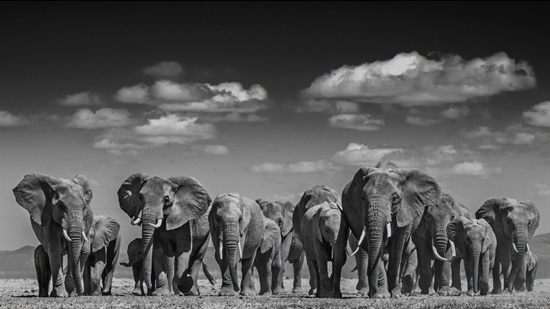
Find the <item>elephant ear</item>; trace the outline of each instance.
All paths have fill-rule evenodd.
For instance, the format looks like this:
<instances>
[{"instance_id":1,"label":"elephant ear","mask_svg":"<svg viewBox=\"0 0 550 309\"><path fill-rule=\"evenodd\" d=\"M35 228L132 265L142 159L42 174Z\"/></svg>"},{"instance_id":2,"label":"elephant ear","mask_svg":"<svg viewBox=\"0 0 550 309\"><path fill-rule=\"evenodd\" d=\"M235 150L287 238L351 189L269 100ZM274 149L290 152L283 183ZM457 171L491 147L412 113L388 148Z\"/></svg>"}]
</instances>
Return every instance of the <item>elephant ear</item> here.
<instances>
[{"instance_id":1,"label":"elephant ear","mask_svg":"<svg viewBox=\"0 0 550 309\"><path fill-rule=\"evenodd\" d=\"M263 211L261 212L264 212L266 207L269 203L269 202L260 198L258 199L256 199L255 202L259 205L261 210Z\"/></svg>"},{"instance_id":2,"label":"elephant ear","mask_svg":"<svg viewBox=\"0 0 550 309\"><path fill-rule=\"evenodd\" d=\"M262 242L261 247L261 253L265 253L267 251L272 248L278 249L278 247L281 242L281 233L279 228L277 224L272 220L264 217L264 230Z\"/></svg>"},{"instance_id":3,"label":"elephant ear","mask_svg":"<svg viewBox=\"0 0 550 309\"><path fill-rule=\"evenodd\" d=\"M321 222L320 220L321 214L323 211L323 206L325 205L320 205L320 206L317 210L312 219L313 223L312 224L316 238L322 243L323 241L323 237L321 233Z\"/></svg>"},{"instance_id":4,"label":"elephant ear","mask_svg":"<svg viewBox=\"0 0 550 309\"><path fill-rule=\"evenodd\" d=\"M62 179L41 174L27 174L13 190L14 195L17 203L28 211L31 217L34 222L43 226L47 226L51 219L51 215L52 211L51 206L51 201L55 191L53 187L59 185L62 181Z\"/></svg>"},{"instance_id":5,"label":"elephant ear","mask_svg":"<svg viewBox=\"0 0 550 309\"><path fill-rule=\"evenodd\" d=\"M281 202L283 205L283 220L281 233L283 237L286 236L292 231L293 227L293 220L292 222L294 210L296 206L292 203L289 201L285 201L287 202Z\"/></svg>"},{"instance_id":6,"label":"elephant ear","mask_svg":"<svg viewBox=\"0 0 550 309\"><path fill-rule=\"evenodd\" d=\"M111 241L115 240L118 235L120 228L119 224L113 217L101 215L94 217L93 227L93 231L92 252L95 252L107 246Z\"/></svg>"},{"instance_id":7,"label":"elephant ear","mask_svg":"<svg viewBox=\"0 0 550 309\"><path fill-rule=\"evenodd\" d=\"M132 219L139 215L139 213L143 207L143 202L139 197L142 184L148 176L142 173L136 173L127 178L123 183L117 192L118 197L119 205L124 212Z\"/></svg>"},{"instance_id":8,"label":"elephant ear","mask_svg":"<svg viewBox=\"0 0 550 309\"><path fill-rule=\"evenodd\" d=\"M505 239L501 218L502 216L501 209L506 208L509 204L503 199L492 198L484 202L480 208L476 211L475 215L476 219L483 219L489 223L498 239Z\"/></svg>"},{"instance_id":9,"label":"elephant ear","mask_svg":"<svg viewBox=\"0 0 550 309\"><path fill-rule=\"evenodd\" d=\"M199 181L192 177L172 177L168 179L176 184L177 190L176 188L175 199L173 205L164 209L164 214L167 215L166 222L166 230L172 230L182 226L189 221L200 217L206 213L212 201L209 195Z\"/></svg>"},{"instance_id":10,"label":"elephant ear","mask_svg":"<svg viewBox=\"0 0 550 309\"><path fill-rule=\"evenodd\" d=\"M358 207L360 207L363 193L363 189L369 179L368 176L371 172L378 170L375 168L362 167L357 171L352 180L350 184L349 191L352 204L355 210L358 211L357 214L360 214Z\"/></svg>"},{"instance_id":11,"label":"elephant ear","mask_svg":"<svg viewBox=\"0 0 550 309\"><path fill-rule=\"evenodd\" d=\"M485 238L483 243L482 252L487 252L487 251L493 243L494 242L496 242L496 238L492 229L488 222L484 219L482 218L477 220L477 223L485 228Z\"/></svg>"},{"instance_id":12,"label":"elephant ear","mask_svg":"<svg viewBox=\"0 0 550 309\"><path fill-rule=\"evenodd\" d=\"M247 198L243 198L240 194L236 193L232 193L228 194L238 199L240 204L242 213L242 217L240 225L240 235L246 237L245 232L249 224L250 224L251 216L250 208L253 207L258 207L259 209L259 206L256 202L252 200Z\"/></svg>"},{"instance_id":13,"label":"elephant ear","mask_svg":"<svg viewBox=\"0 0 550 309\"><path fill-rule=\"evenodd\" d=\"M424 171L416 169L397 169L396 172L406 178L403 184L403 193L401 205L397 210L396 217L398 227L403 227L414 221L413 226L417 226L421 219L426 206L435 204L441 195L441 188L435 179L425 173Z\"/></svg>"},{"instance_id":14,"label":"elephant ear","mask_svg":"<svg viewBox=\"0 0 550 309\"><path fill-rule=\"evenodd\" d=\"M539 212L532 201L528 200L520 203L528 207L528 210L532 212L533 218L530 223L528 227L529 238L531 238L534 234L539 225L540 219L540 214Z\"/></svg>"},{"instance_id":15,"label":"elephant ear","mask_svg":"<svg viewBox=\"0 0 550 309\"><path fill-rule=\"evenodd\" d=\"M459 217L454 219L449 222L446 229L449 239L454 240L455 236L458 235L463 235L464 233L464 226L467 222L468 219L464 217Z\"/></svg>"},{"instance_id":16,"label":"elephant ear","mask_svg":"<svg viewBox=\"0 0 550 309\"><path fill-rule=\"evenodd\" d=\"M88 204L83 210L83 218L84 232L85 234L89 234L91 232L94 222L94 217L93 212L89 206Z\"/></svg>"},{"instance_id":17,"label":"elephant ear","mask_svg":"<svg viewBox=\"0 0 550 309\"><path fill-rule=\"evenodd\" d=\"M92 190L88 180L86 176L79 174L73 178L73 182L80 185L83 189L86 202L88 204L90 203L93 196Z\"/></svg>"}]
</instances>

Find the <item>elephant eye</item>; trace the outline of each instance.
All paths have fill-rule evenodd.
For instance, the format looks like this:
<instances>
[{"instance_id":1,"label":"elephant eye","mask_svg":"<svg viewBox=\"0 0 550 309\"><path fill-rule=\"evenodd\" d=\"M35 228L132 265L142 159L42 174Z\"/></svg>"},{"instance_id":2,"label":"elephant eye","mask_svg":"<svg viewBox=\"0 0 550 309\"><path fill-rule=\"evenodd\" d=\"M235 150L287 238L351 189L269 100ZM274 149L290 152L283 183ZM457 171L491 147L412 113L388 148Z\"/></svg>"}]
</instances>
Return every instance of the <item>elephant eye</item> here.
<instances>
[{"instance_id":1,"label":"elephant eye","mask_svg":"<svg viewBox=\"0 0 550 309\"><path fill-rule=\"evenodd\" d=\"M398 195L400 194L394 193L391 198L391 200L392 204L396 204L400 202L401 201L401 197Z\"/></svg>"},{"instance_id":2,"label":"elephant eye","mask_svg":"<svg viewBox=\"0 0 550 309\"><path fill-rule=\"evenodd\" d=\"M283 220L280 218L278 218L277 223L279 226L281 225Z\"/></svg>"}]
</instances>

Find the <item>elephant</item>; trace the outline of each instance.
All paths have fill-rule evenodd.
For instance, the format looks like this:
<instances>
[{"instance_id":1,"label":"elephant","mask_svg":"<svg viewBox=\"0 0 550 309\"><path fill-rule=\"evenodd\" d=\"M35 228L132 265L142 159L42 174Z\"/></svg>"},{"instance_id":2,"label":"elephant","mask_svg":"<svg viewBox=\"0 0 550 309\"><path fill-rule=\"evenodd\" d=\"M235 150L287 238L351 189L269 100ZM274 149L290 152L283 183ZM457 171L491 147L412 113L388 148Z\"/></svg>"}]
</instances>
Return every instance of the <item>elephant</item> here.
<instances>
[{"instance_id":1,"label":"elephant","mask_svg":"<svg viewBox=\"0 0 550 309\"><path fill-rule=\"evenodd\" d=\"M280 271L278 280L279 284L273 291L273 294L276 295L284 291L283 278L286 260L293 265L294 277L292 293L302 293L303 291L301 285L301 273L305 256L302 243L298 240L296 235L294 232L292 218L296 205L288 201L280 201L270 202L260 199L255 200L259 205L262 211L267 218L271 219L278 224L281 231L281 247L280 251L281 257L281 263L282 271Z\"/></svg>"},{"instance_id":2,"label":"elephant","mask_svg":"<svg viewBox=\"0 0 550 309\"><path fill-rule=\"evenodd\" d=\"M299 240L304 244L304 240L306 236L301 230L301 223L307 210L324 202L336 204L338 199L338 193L333 189L324 185L315 185L312 189L305 191L297 205L293 214L293 224L295 232ZM348 241L348 230L346 220L341 220L341 227L337 238L333 244L333 250L334 254L333 259L332 286L330 292L330 296L336 298L342 298L340 284L342 268L346 260L345 248ZM313 264L311 259L307 259L308 266L310 273L310 286L309 295L315 294L318 297L322 296L317 284L318 280L315 270L316 268Z\"/></svg>"},{"instance_id":3,"label":"elephant","mask_svg":"<svg viewBox=\"0 0 550 309\"><path fill-rule=\"evenodd\" d=\"M457 203L449 194L443 193L439 198L436 203L429 205L425 209L419 225L412 235L412 239L417 248L419 257L421 275L420 273L419 285L422 294L429 294L432 283L432 276L435 275L433 286L433 290L443 295L448 295L452 293L450 289L451 277L451 259L455 264L456 270L459 270L460 260L453 260L456 256L456 249L453 241L448 239L446 227L448 223L452 220L463 215L467 218L471 218L469 211L466 207ZM456 289L460 291L460 273L458 271L453 274L453 283ZM433 260L433 268L431 262Z\"/></svg>"},{"instance_id":4,"label":"elephant","mask_svg":"<svg viewBox=\"0 0 550 309\"><path fill-rule=\"evenodd\" d=\"M117 192L120 207L131 219L131 225L141 225L142 230L143 276L149 295L169 295L173 293L172 284L176 285L184 295L200 295L197 283L198 273L208 246L209 238L208 214L210 209L211 198L199 181L192 177L177 177L163 178L139 173L135 173L125 180ZM155 287L154 291L151 277L153 268L155 269Z\"/></svg>"},{"instance_id":5,"label":"elephant","mask_svg":"<svg viewBox=\"0 0 550 309\"><path fill-rule=\"evenodd\" d=\"M280 292L279 287L279 278L281 278L280 273L282 273L282 261L280 249L282 240L279 225L273 220L268 218L264 218L264 235L261 246L257 250L254 260L254 266L258 271L260 282L260 295L265 295L274 294Z\"/></svg>"},{"instance_id":6,"label":"elephant","mask_svg":"<svg viewBox=\"0 0 550 309\"><path fill-rule=\"evenodd\" d=\"M76 289L73 293L81 296L84 292L82 275L84 264L87 258L89 243L87 237L93 222L93 214L90 204L93 194L87 178L83 175L78 175L71 180L40 174L27 174L13 190L14 195L17 203L28 211L30 215L31 226L42 247L37 253L44 252L46 256L38 257L42 262L38 264L37 273L39 286L39 297L48 297L50 274L53 282L53 288L50 294L51 297L69 297L65 284L68 280L73 281ZM68 255L68 278L63 278L63 255Z\"/></svg>"},{"instance_id":7,"label":"elephant","mask_svg":"<svg viewBox=\"0 0 550 309\"><path fill-rule=\"evenodd\" d=\"M381 161L374 167L363 167L358 170L351 181L345 187L342 194L342 205L345 218L349 227L361 246L368 254L367 274L369 289L368 297L379 298L390 296L395 297L401 297L401 283L399 279L402 255L406 241L416 229L420 223L425 207L435 204L441 194L441 189L437 181L419 169L406 168L398 168L395 163L387 161ZM380 261L385 250L388 250L389 257L387 275L385 269Z\"/></svg>"},{"instance_id":8,"label":"elephant","mask_svg":"<svg viewBox=\"0 0 550 309\"><path fill-rule=\"evenodd\" d=\"M489 288L489 277L494 267L497 244L497 240L492 228L484 219L474 220L461 216L450 221L447 227L447 232L449 239L455 241L457 250L464 260L464 264L465 268L468 286L467 295L472 296L479 292L482 295L487 295Z\"/></svg>"},{"instance_id":9,"label":"elephant","mask_svg":"<svg viewBox=\"0 0 550 309\"><path fill-rule=\"evenodd\" d=\"M534 234L539 225L540 215L533 202L529 201L520 202L515 199L509 198L493 199L486 200L476 212L476 218L479 219L483 218L487 221L494 231L497 241L495 264L493 272L493 294L500 294L502 291L500 278L501 268L504 279L504 288L512 293L514 282L518 286L523 285L526 279L526 265L530 254L529 241Z\"/></svg>"},{"instance_id":10,"label":"elephant","mask_svg":"<svg viewBox=\"0 0 550 309\"><path fill-rule=\"evenodd\" d=\"M120 265L127 267L132 267L132 271L135 284L132 294L138 296L142 296L146 295L143 286L144 281L143 278L142 263L143 259L142 248L142 238L137 238L128 243L127 253L129 260L128 262L121 262ZM215 286L216 281L213 277L208 270L207 265L203 262L203 271L205 275L211 284ZM152 274L153 285L152 289L154 290L154 268ZM165 269L168 269L168 266L165 266Z\"/></svg>"},{"instance_id":11,"label":"elephant","mask_svg":"<svg viewBox=\"0 0 550 309\"><path fill-rule=\"evenodd\" d=\"M536 274L538 267L538 258L535 254L531 252L527 259L526 272L526 278L525 285L521 284L520 286L519 282L514 284L514 288L518 291L524 291L526 286L528 292L529 292L533 291L534 283L535 277L536 279ZM517 277L516 280L518 280Z\"/></svg>"},{"instance_id":12,"label":"elephant","mask_svg":"<svg viewBox=\"0 0 550 309\"><path fill-rule=\"evenodd\" d=\"M222 274L222 284L219 292L219 296L227 296L236 295L240 290L240 295L247 296L257 295L252 276L252 267L259 269L261 288L260 294L272 294L271 288L278 285L272 286L273 277L278 278L278 271L272 272L272 267L277 267L274 255L278 249L281 239L279 226L272 220L267 221L260 208L256 202L237 193L221 193L213 200L209 218L210 229L212 236L212 240L215 250L215 257ZM240 286L238 281L237 264L240 260L242 264L242 278ZM261 257L255 260L259 252Z\"/></svg>"},{"instance_id":13,"label":"elephant","mask_svg":"<svg viewBox=\"0 0 550 309\"><path fill-rule=\"evenodd\" d=\"M99 216L94 216L93 223L88 236L91 246L90 253L86 261L84 271L84 280L85 294L94 296L101 295L111 295L112 281L119 255L121 240L121 235L119 234L120 224L113 218L109 216L101 215Z\"/></svg>"},{"instance_id":14,"label":"elephant","mask_svg":"<svg viewBox=\"0 0 550 309\"><path fill-rule=\"evenodd\" d=\"M300 227L305 254L309 265L312 265L316 275L317 297L325 298L330 297L341 297L341 293L338 295L333 295L332 290L333 285L333 280L337 280L335 274L336 263L334 261L335 252L334 249L338 241L340 231L345 229L345 222L342 218L342 209L335 203L325 201L308 209L302 218ZM332 274L334 275L329 276L327 265L329 261L332 262Z\"/></svg>"}]
</instances>

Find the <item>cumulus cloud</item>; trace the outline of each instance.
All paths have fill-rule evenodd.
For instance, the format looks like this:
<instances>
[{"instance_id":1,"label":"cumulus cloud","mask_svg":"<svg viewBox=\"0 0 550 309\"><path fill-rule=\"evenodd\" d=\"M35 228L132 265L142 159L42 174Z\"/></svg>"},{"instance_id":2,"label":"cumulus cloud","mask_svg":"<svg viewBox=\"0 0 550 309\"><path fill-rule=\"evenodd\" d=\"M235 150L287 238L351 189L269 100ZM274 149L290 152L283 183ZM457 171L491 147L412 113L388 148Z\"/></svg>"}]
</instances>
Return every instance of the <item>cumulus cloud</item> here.
<instances>
[{"instance_id":1,"label":"cumulus cloud","mask_svg":"<svg viewBox=\"0 0 550 309\"><path fill-rule=\"evenodd\" d=\"M550 101L546 101L536 105L532 107L528 110L523 112L523 116L527 123L534 126L550 127Z\"/></svg>"},{"instance_id":2,"label":"cumulus cloud","mask_svg":"<svg viewBox=\"0 0 550 309\"><path fill-rule=\"evenodd\" d=\"M260 165L256 165L252 167L252 171L259 173L281 173L285 172L288 173L315 173L326 172L334 169L338 169L338 167L335 167L331 162L323 160L317 161L302 161L295 163L288 164L272 163L264 163Z\"/></svg>"},{"instance_id":3,"label":"cumulus cloud","mask_svg":"<svg viewBox=\"0 0 550 309\"><path fill-rule=\"evenodd\" d=\"M207 87L200 84L180 84L165 80L157 81L151 88L151 94L156 98L162 101L190 102L199 101L207 98L211 96L211 90Z\"/></svg>"},{"instance_id":4,"label":"cumulus cloud","mask_svg":"<svg viewBox=\"0 0 550 309\"><path fill-rule=\"evenodd\" d=\"M543 141L546 137L545 134L541 134L534 131L521 125L511 125L503 131L495 130L486 126L481 126L471 130L462 130L461 134L464 138L472 140L479 144L478 147L485 150L496 150L501 149L503 145L521 146L522 145L535 145L537 140Z\"/></svg>"},{"instance_id":5,"label":"cumulus cloud","mask_svg":"<svg viewBox=\"0 0 550 309\"><path fill-rule=\"evenodd\" d=\"M319 77L309 87L301 92L304 97L310 99L342 99L360 102L384 103L393 103L407 105L424 105L465 102L470 99L490 96L505 91L513 91L533 88L535 84L534 70L527 62L517 62L501 52L484 59L478 58L467 61L456 55L445 55L439 60L431 60L424 57L415 52L398 54L392 59L384 61L377 61L356 66L343 66L329 73Z\"/></svg>"},{"instance_id":6,"label":"cumulus cloud","mask_svg":"<svg viewBox=\"0 0 550 309\"><path fill-rule=\"evenodd\" d=\"M149 119L147 124L133 128L135 132L142 135L159 136L170 136L174 135L189 136L195 136L206 139L211 138L216 135L215 127L211 124L196 124L198 117L182 117L171 113L170 115L164 116L158 119Z\"/></svg>"},{"instance_id":7,"label":"cumulus cloud","mask_svg":"<svg viewBox=\"0 0 550 309\"><path fill-rule=\"evenodd\" d=\"M542 196L550 196L550 186L549 184L537 183L536 183L535 187L538 191L538 194Z\"/></svg>"},{"instance_id":8,"label":"cumulus cloud","mask_svg":"<svg viewBox=\"0 0 550 309\"><path fill-rule=\"evenodd\" d=\"M295 108L298 113L335 113L354 114L359 113L360 109L358 104L354 102L339 100L320 100L310 99L301 101L299 105Z\"/></svg>"},{"instance_id":9,"label":"cumulus cloud","mask_svg":"<svg viewBox=\"0 0 550 309\"><path fill-rule=\"evenodd\" d=\"M461 105L463 106L451 106L440 113L446 118L453 119L457 119L462 118L468 115L470 110L469 109L466 105Z\"/></svg>"},{"instance_id":10,"label":"cumulus cloud","mask_svg":"<svg viewBox=\"0 0 550 309\"><path fill-rule=\"evenodd\" d=\"M176 77L182 74L183 69L181 65L177 62L173 61L164 61L151 66L144 69L143 72L146 75L151 75L157 77Z\"/></svg>"},{"instance_id":11,"label":"cumulus cloud","mask_svg":"<svg viewBox=\"0 0 550 309\"><path fill-rule=\"evenodd\" d=\"M0 127L8 127L19 126L24 125L28 123L27 119L23 116L17 116L13 114L8 111L4 111L0 110Z\"/></svg>"},{"instance_id":12,"label":"cumulus cloud","mask_svg":"<svg viewBox=\"0 0 550 309\"><path fill-rule=\"evenodd\" d=\"M420 117L409 115L406 118L406 123L419 126L429 126L437 124L443 122L443 119L435 119Z\"/></svg>"},{"instance_id":13,"label":"cumulus cloud","mask_svg":"<svg viewBox=\"0 0 550 309\"><path fill-rule=\"evenodd\" d=\"M241 115L243 114L239 112L233 112L223 116L207 116L201 117L202 120L206 122L225 122L223 121L232 122L264 122L268 121L268 118L259 116L256 114L249 114L245 116Z\"/></svg>"},{"instance_id":14,"label":"cumulus cloud","mask_svg":"<svg viewBox=\"0 0 550 309\"><path fill-rule=\"evenodd\" d=\"M119 127L128 125L130 122L129 115L130 117L130 112L126 110L122 109L103 108L96 111L95 113L89 109L79 109L76 113L69 117L66 126L70 127L86 129L94 129L112 127Z\"/></svg>"},{"instance_id":15,"label":"cumulus cloud","mask_svg":"<svg viewBox=\"0 0 550 309\"><path fill-rule=\"evenodd\" d=\"M271 163L267 162L259 165L252 166L252 171L258 173L277 173L282 172L286 169L284 164L276 163Z\"/></svg>"},{"instance_id":16,"label":"cumulus cloud","mask_svg":"<svg viewBox=\"0 0 550 309\"><path fill-rule=\"evenodd\" d=\"M64 98L58 100L58 104L66 106L84 106L97 105L101 104L101 101L99 95L88 92L79 93L68 95Z\"/></svg>"},{"instance_id":17,"label":"cumulus cloud","mask_svg":"<svg viewBox=\"0 0 550 309\"><path fill-rule=\"evenodd\" d=\"M124 87L118 90L113 97L117 101L122 103L126 103L141 104L149 102L148 86L144 84L139 84L134 86L128 87Z\"/></svg>"},{"instance_id":18,"label":"cumulus cloud","mask_svg":"<svg viewBox=\"0 0 550 309\"><path fill-rule=\"evenodd\" d=\"M369 148L369 146L355 143L350 143L346 148L346 149L338 152L333 156L332 161L333 162L340 165L363 166L374 166L381 160L387 156L391 154L400 153L404 151L402 148Z\"/></svg>"},{"instance_id":19,"label":"cumulus cloud","mask_svg":"<svg viewBox=\"0 0 550 309\"><path fill-rule=\"evenodd\" d=\"M328 120L329 126L346 129L351 129L361 131L377 131L381 129L385 124L384 119L377 119L372 116L368 114L355 115L353 114L341 114L330 117Z\"/></svg>"},{"instance_id":20,"label":"cumulus cloud","mask_svg":"<svg viewBox=\"0 0 550 309\"><path fill-rule=\"evenodd\" d=\"M211 154L220 155L229 154L230 152L228 148L224 145L195 145L191 148L195 151L207 153Z\"/></svg>"},{"instance_id":21,"label":"cumulus cloud","mask_svg":"<svg viewBox=\"0 0 550 309\"><path fill-rule=\"evenodd\" d=\"M472 161L470 162L466 162L458 163L453 166L449 168L429 167L426 169L427 173L435 177L444 178L460 176L461 177L487 178L502 174L502 169L499 167L495 167L493 168L485 166L482 162L478 161Z\"/></svg>"}]
</instances>

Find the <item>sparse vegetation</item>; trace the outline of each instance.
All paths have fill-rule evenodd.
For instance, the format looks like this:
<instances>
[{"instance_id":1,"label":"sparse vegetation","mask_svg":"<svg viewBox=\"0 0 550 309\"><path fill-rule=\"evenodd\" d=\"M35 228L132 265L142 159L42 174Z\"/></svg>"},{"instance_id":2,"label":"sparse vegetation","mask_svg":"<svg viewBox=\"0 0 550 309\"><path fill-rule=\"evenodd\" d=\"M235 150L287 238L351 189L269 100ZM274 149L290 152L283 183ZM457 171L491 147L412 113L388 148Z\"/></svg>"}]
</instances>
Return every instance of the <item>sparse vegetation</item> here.
<instances>
[{"instance_id":1,"label":"sparse vegetation","mask_svg":"<svg viewBox=\"0 0 550 309\"><path fill-rule=\"evenodd\" d=\"M317 299L311 296L289 294L292 287L292 280L285 280L285 290L287 294L276 296L236 297L220 297L216 295L220 285L210 286L207 280L199 280L202 295L198 297L171 296L163 297L140 297L130 295L134 282L130 279L115 279L113 283L113 296L86 296L63 299L53 298L38 298L37 284L35 279L1 279L0 284L0 307L5 308L160 308L164 309L175 308L262 308L266 309L283 308L341 308L390 309L405 308L409 309L418 308L493 308L503 309L510 308L516 309L523 308L550 308L550 279L536 280L534 292L524 292L509 294L470 297L465 295L449 297L420 295L407 297L399 299L371 299L359 297L355 294L356 279L343 279L342 284L343 299ZM307 280L303 280L303 287L308 286Z\"/></svg>"}]
</instances>

